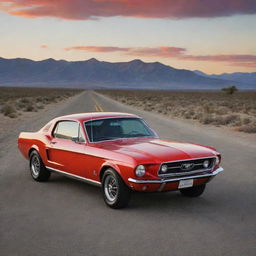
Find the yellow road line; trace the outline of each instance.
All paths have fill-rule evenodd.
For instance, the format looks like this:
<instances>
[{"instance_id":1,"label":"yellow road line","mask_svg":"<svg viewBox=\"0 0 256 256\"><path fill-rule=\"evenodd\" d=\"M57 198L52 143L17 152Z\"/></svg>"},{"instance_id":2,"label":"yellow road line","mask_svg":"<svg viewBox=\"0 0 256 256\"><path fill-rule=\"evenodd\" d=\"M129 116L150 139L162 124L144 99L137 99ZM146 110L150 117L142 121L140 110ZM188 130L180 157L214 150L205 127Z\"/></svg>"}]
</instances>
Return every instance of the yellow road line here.
<instances>
[{"instance_id":1,"label":"yellow road line","mask_svg":"<svg viewBox=\"0 0 256 256\"><path fill-rule=\"evenodd\" d=\"M92 98L95 104L95 108L97 112L104 112L104 110L97 101L93 95Z\"/></svg>"},{"instance_id":2,"label":"yellow road line","mask_svg":"<svg viewBox=\"0 0 256 256\"><path fill-rule=\"evenodd\" d=\"M96 111L99 112L98 106L96 105L94 106Z\"/></svg>"}]
</instances>

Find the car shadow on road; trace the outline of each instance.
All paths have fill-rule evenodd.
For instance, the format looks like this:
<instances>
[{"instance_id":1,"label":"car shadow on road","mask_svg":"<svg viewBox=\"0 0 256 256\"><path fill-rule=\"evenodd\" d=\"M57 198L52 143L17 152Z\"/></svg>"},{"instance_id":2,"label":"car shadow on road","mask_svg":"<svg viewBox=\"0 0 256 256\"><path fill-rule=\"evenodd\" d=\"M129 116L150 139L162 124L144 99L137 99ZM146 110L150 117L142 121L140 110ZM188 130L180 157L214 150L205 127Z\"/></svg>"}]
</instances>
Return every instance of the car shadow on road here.
<instances>
[{"instance_id":1,"label":"car shadow on road","mask_svg":"<svg viewBox=\"0 0 256 256\"><path fill-rule=\"evenodd\" d=\"M61 175L57 174L52 174L49 182L55 186L57 186L71 190L74 192L78 192L83 194L86 193L86 195L100 195L101 192L99 187L95 186L91 184L88 184L79 180L78 180Z\"/></svg>"},{"instance_id":2,"label":"car shadow on road","mask_svg":"<svg viewBox=\"0 0 256 256\"><path fill-rule=\"evenodd\" d=\"M161 209L170 209L174 210L174 209L183 211L184 210L188 210L190 211L194 209L203 208L212 208L216 207L216 202L212 201L207 198L207 194L203 195L198 198L190 198L182 196L179 191L170 191L172 192L156 193L139 193L137 192L133 193L132 199L129 208L134 209L139 209L137 208L143 209L147 208L148 209L154 208Z\"/></svg>"},{"instance_id":3,"label":"car shadow on road","mask_svg":"<svg viewBox=\"0 0 256 256\"><path fill-rule=\"evenodd\" d=\"M179 191L165 192L161 193L157 192L153 193L137 192L132 192L131 199L128 207L129 211L137 210L154 209L170 209L180 211L193 211L193 209L198 210L199 208L204 209L207 211L216 207L219 203L211 197L207 196L207 189L204 195L198 198L190 198L182 196ZM62 190L64 189L76 194L77 197L85 197L88 199L97 201L102 205L102 197L100 188L80 181L56 174L53 174L49 182L55 185L53 186L58 186Z\"/></svg>"}]
</instances>

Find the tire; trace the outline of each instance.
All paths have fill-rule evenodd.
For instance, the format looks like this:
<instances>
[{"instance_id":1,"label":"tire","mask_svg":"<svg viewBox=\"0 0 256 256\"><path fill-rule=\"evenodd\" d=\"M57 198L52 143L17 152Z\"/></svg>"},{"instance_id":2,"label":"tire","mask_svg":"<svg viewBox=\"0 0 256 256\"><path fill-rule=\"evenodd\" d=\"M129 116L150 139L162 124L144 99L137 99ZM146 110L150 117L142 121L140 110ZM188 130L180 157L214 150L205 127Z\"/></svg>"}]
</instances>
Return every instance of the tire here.
<instances>
[{"instance_id":1,"label":"tire","mask_svg":"<svg viewBox=\"0 0 256 256\"><path fill-rule=\"evenodd\" d=\"M198 197L203 194L204 191L206 187L206 184L202 184L204 185L201 185L193 187L188 188L180 189L180 191L183 196L192 197Z\"/></svg>"},{"instance_id":2,"label":"tire","mask_svg":"<svg viewBox=\"0 0 256 256\"><path fill-rule=\"evenodd\" d=\"M127 186L119 175L115 170L111 169L107 169L104 173L103 175L102 182L102 191L104 200L107 206L108 206L115 209L120 209L126 207L129 202L131 193L131 191Z\"/></svg>"},{"instance_id":3,"label":"tire","mask_svg":"<svg viewBox=\"0 0 256 256\"><path fill-rule=\"evenodd\" d=\"M49 170L46 169L43 163L39 154L35 149L30 155L30 171L32 178L36 181L40 182L47 181L49 178L51 174Z\"/></svg>"}]
</instances>

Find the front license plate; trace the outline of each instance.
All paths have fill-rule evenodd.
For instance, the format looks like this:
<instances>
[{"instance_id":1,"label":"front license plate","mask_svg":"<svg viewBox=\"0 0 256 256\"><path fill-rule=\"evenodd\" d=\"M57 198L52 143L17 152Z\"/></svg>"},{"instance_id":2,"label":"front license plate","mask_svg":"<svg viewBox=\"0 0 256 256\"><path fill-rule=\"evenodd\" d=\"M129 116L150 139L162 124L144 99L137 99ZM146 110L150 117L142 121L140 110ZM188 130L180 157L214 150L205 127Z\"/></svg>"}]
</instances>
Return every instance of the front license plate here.
<instances>
[{"instance_id":1,"label":"front license plate","mask_svg":"<svg viewBox=\"0 0 256 256\"><path fill-rule=\"evenodd\" d=\"M193 185L193 179L190 179L186 180L180 180L179 183L178 189L179 187L179 189L183 188L192 187Z\"/></svg>"}]
</instances>

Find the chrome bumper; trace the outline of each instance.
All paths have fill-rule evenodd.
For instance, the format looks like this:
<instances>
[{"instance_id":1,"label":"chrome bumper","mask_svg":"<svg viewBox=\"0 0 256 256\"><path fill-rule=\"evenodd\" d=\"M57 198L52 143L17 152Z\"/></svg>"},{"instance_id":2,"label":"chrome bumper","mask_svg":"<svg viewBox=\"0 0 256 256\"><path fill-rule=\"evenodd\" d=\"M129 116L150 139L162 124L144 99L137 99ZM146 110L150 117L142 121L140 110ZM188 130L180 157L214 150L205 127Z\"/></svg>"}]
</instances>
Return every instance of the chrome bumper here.
<instances>
[{"instance_id":1,"label":"chrome bumper","mask_svg":"<svg viewBox=\"0 0 256 256\"><path fill-rule=\"evenodd\" d=\"M157 180L139 180L131 178L128 178L128 181L133 183L140 184L161 184L170 182L174 182L182 180L193 179L204 178L211 177L215 176L224 170L221 166L214 171L210 173L198 175L188 176L176 178L165 179Z\"/></svg>"}]
</instances>

